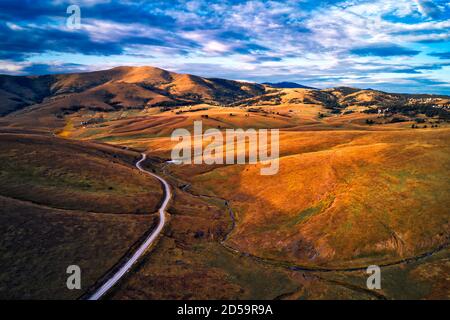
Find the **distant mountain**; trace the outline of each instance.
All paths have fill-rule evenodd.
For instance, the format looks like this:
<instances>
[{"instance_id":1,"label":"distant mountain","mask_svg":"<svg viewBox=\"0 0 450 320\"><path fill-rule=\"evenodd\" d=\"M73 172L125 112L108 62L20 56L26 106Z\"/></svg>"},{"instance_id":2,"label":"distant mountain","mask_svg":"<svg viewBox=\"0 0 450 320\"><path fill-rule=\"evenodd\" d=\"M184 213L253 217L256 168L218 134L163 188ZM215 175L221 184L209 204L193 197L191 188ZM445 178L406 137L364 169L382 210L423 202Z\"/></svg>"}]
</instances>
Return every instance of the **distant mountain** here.
<instances>
[{"instance_id":1,"label":"distant mountain","mask_svg":"<svg viewBox=\"0 0 450 320\"><path fill-rule=\"evenodd\" d=\"M315 88L306 86L293 82L280 82L278 83L264 83L262 84L267 85L274 88L284 88L288 89L291 88L310 89L317 89Z\"/></svg>"},{"instance_id":2,"label":"distant mountain","mask_svg":"<svg viewBox=\"0 0 450 320\"><path fill-rule=\"evenodd\" d=\"M42 108L51 109L54 114L63 113L68 113L82 109L110 111L133 108L141 108L155 106L171 106L200 103L226 104L266 93L265 88L259 84L240 82L222 79L209 79L187 74L180 74L153 67L119 67L108 70L84 73L37 76L16 76L0 75L0 117L8 114L37 104Z\"/></svg>"},{"instance_id":3,"label":"distant mountain","mask_svg":"<svg viewBox=\"0 0 450 320\"><path fill-rule=\"evenodd\" d=\"M93 111L107 112L131 109L143 109L147 107L170 107L203 103L228 106L252 106L290 104L300 104L321 105L336 111L349 107L369 108L383 106L415 108L411 105L426 104L430 107L426 111L433 115L436 111L431 109L437 106L447 112L450 96L392 94L375 90L364 90L348 87L340 87L320 90L290 82L259 84L213 78L205 78L188 74L180 74L153 67L117 67L109 70L82 73L36 76L18 76L0 75L0 125L4 124L32 128L56 128L66 125L65 116L78 112Z\"/></svg>"},{"instance_id":4,"label":"distant mountain","mask_svg":"<svg viewBox=\"0 0 450 320\"><path fill-rule=\"evenodd\" d=\"M425 104L448 105L450 98L450 96L425 94L408 94L390 93L372 89L361 89L349 87L338 87L334 88L320 90L325 93L330 94L336 98L336 102L341 106L364 106L368 107L373 106L390 106L395 105L399 106L419 104Z\"/></svg>"}]
</instances>

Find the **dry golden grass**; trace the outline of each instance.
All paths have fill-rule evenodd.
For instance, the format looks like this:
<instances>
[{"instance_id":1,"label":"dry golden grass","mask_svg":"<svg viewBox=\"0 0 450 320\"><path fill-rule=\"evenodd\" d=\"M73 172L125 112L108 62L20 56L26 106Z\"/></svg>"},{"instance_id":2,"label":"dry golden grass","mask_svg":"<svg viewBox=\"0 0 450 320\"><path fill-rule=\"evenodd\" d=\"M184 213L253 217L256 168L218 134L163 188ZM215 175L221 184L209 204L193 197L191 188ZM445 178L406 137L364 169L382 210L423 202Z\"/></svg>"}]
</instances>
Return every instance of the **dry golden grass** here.
<instances>
[{"instance_id":1,"label":"dry golden grass","mask_svg":"<svg viewBox=\"0 0 450 320\"><path fill-rule=\"evenodd\" d=\"M319 279L313 274L306 274L259 262L249 257L233 254L218 243L232 224L222 201L196 197L177 189L170 212L170 223L158 245L127 278L114 289L108 298L119 299L260 299L291 298L288 293L295 292L298 299L359 299L372 299L370 295L356 291ZM176 185L176 181L169 178Z\"/></svg>"},{"instance_id":2,"label":"dry golden grass","mask_svg":"<svg viewBox=\"0 0 450 320\"><path fill-rule=\"evenodd\" d=\"M448 241L449 225L448 207L450 201L448 197L449 181L445 174L450 166L448 139L450 131L446 129L433 131L356 132L319 132L323 140L313 139L319 143L311 150L299 150L301 139L281 141L281 145L293 145L294 153L280 158L280 171L277 175L266 177L259 175L259 166L234 166L221 168L191 177L194 185L231 200L238 213L238 226L228 242L239 249L258 255L313 266L334 266L343 267L390 262L429 251ZM296 134L307 138L310 132ZM310 137L317 136L317 132Z\"/></svg>"},{"instance_id":3,"label":"dry golden grass","mask_svg":"<svg viewBox=\"0 0 450 320\"><path fill-rule=\"evenodd\" d=\"M208 110L193 112L197 107L182 108L180 115L170 111L151 115L140 114L130 118L107 122L95 129L77 128L72 137L82 137L86 130L98 130L94 135L87 137L138 148L158 157L169 159L171 150L175 143L170 141L169 134L176 128L192 128L194 120L202 120L204 129L216 126L214 121L220 120L223 128L280 128L280 173L267 177L260 176L260 165L230 166L171 166L172 173L191 183L198 192L214 194L232 201L238 217L238 224L229 241L232 246L259 256L284 260L303 265L342 267L391 262L429 251L447 241L449 229L447 208L450 200L445 190L449 190L448 178L441 174L449 168L449 151L448 138L450 130L446 128L412 130L409 122L370 126L365 123L365 119L378 119L376 115L355 113L319 119L310 105L296 104L298 113L291 106L283 103L278 106L260 106L264 112L250 112L245 108L223 108L204 105ZM305 94L306 90L291 90L282 97L286 102Z\"/></svg>"},{"instance_id":4,"label":"dry golden grass","mask_svg":"<svg viewBox=\"0 0 450 320\"><path fill-rule=\"evenodd\" d=\"M64 209L82 210L95 212L128 213L154 212L163 192L157 180L141 175L138 170L134 168L132 162L140 156L136 153L132 154L116 150L116 154L108 153L92 144L71 142L61 139L46 136L29 134L0 134L0 145L2 152L0 156L0 194L10 197Z\"/></svg>"},{"instance_id":5,"label":"dry golden grass","mask_svg":"<svg viewBox=\"0 0 450 320\"><path fill-rule=\"evenodd\" d=\"M16 260L11 272L3 275L16 290L13 295L19 297L27 285L11 282L11 274L24 267L23 262L33 259L50 270L49 263L69 250L89 269L89 284L105 271L154 221L140 216L118 214L154 211L162 195L158 182L137 172L132 166L140 151L167 160L175 143L169 140L171 133L178 128L192 129L194 121L202 120L204 128L280 129L280 172L273 176L260 176L260 165L170 166L161 171L176 189L169 224L159 245L110 296L116 298L222 298L267 299L371 298L378 297L364 291L364 274L334 272L319 276L280 268L285 263L314 267L345 268L388 263L433 251L449 240L449 126L445 122L439 128L411 130L412 122L390 123L390 118L361 112L367 102L395 101L395 96L373 91L344 88L316 91L301 89L267 89L264 97L259 86L176 74L155 68L128 68L124 67L96 73L58 76L53 89L58 95L1 119L2 126L9 126L0 137L0 201L3 205L4 233L0 258ZM448 250L411 264L406 268L402 265L387 268L386 289L381 293L395 298L443 298L448 284ZM55 292L65 297L74 297L60 290L61 281L46 274L33 285L30 297L52 297ZM224 199L230 200L237 224L225 244L240 251L276 261L274 265L229 251L219 243L231 226L231 219L224 207ZM150 107L161 102L173 102L173 96L186 102L186 106L168 110ZM346 114L334 115L330 108L336 101L347 104ZM33 241L43 241L47 255L41 256ZM189 193L215 195L223 200L196 197ZM12 256L22 240L27 246L16 257ZM45 281L52 283L46 292L36 287ZM219 103L235 102L234 107L219 107ZM30 93L19 88L19 93L32 100ZM66 256L56 267L60 268L70 260ZM95 268L93 264L97 255L102 262ZM110 145L132 148L137 151L124 150ZM38 231L38 226L45 223L49 226ZM371 126L365 122L369 119L377 122ZM188 191L180 189L187 184L191 185ZM65 139L51 137L52 132ZM25 222L31 216L33 223Z\"/></svg>"},{"instance_id":6,"label":"dry golden grass","mask_svg":"<svg viewBox=\"0 0 450 320\"><path fill-rule=\"evenodd\" d=\"M162 195L162 190L159 182L139 172L134 166L138 153L100 144L70 141L31 131L25 132L9 128L0 130L0 235L0 262L2 266L0 276L0 299L76 299L120 260L127 252L156 222L154 213ZM66 286L66 268L74 264L82 268L82 291L68 290Z\"/></svg>"},{"instance_id":7,"label":"dry golden grass","mask_svg":"<svg viewBox=\"0 0 450 320\"><path fill-rule=\"evenodd\" d=\"M150 215L93 214L80 211L70 211L51 208L0 196L0 263L2 267L0 275L0 299L76 299L99 279L108 270L114 266L129 249L147 230L151 228L155 217ZM68 266L74 264L80 266L82 273L81 284L83 290L68 290L66 284L67 277L66 270Z\"/></svg>"}]
</instances>

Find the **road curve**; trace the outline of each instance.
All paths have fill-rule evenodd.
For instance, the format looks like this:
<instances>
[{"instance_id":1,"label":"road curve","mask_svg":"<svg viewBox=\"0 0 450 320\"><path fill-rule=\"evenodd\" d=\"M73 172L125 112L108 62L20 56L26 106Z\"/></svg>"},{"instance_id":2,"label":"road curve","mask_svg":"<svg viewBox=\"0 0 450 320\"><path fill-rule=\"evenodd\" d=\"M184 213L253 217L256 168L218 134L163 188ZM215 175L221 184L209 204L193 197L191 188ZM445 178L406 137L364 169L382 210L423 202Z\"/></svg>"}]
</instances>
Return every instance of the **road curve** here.
<instances>
[{"instance_id":1,"label":"road curve","mask_svg":"<svg viewBox=\"0 0 450 320\"><path fill-rule=\"evenodd\" d=\"M167 181L157 175L142 168L141 163L146 160L146 154L142 154L142 158L136 163L136 167L141 171L154 177L160 181L164 185L164 190L165 198L159 210L159 223L157 227L146 239L138 248L135 252L124 265L119 268L105 283L92 294L88 298L88 300L98 300L116 284L131 268L136 262L146 251L153 243L161 232L164 226L166 219L165 215L165 211L172 196L169 184L168 185Z\"/></svg>"}]
</instances>

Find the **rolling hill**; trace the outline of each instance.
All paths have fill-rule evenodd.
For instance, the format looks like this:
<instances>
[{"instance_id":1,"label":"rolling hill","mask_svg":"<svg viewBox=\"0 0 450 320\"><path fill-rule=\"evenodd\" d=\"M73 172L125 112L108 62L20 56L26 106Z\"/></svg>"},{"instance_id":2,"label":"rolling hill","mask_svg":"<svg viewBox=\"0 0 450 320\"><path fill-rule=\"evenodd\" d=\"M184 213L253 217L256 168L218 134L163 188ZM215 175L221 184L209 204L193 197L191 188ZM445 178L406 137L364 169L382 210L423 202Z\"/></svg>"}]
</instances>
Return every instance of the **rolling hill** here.
<instances>
[{"instance_id":1,"label":"rolling hill","mask_svg":"<svg viewBox=\"0 0 450 320\"><path fill-rule=\"evenodd\" d=\"M108 70L85 73L21 77L0 75L0 115L5 115L28 107L37 105L41 109L50 110L55 113L71 112L85 108L110 111L125 108L142 108L148 106L155 106L189 104L204 102L222 104L264 93L264 89L262 85L219 79L208 79L186 74L179 74L152 67L118 67Z\"/></svg>"},{"instance_id":2,"label":"rolling hill","mask_svg":"<svg viewBox=\"0 0 450 320\"><path fill-rule=\"evenodd\" d=\"M64 126L64 117L82 110L102 112L111 112L134 109L138 110L155 107L166 108L174 108L187 105L204 104L230 106L251 106L263 103L269 105L289 104L293 105L304 104L316 105L342 111L347 108L398 107L419 105L429 107L449 108L450 97L446 96L394 94L369 89L365 90L354 88L342 87L320 90L286 82L265 85L213 78L207 78L186 74L180 74L153 67L117 67L109 70L82 73L36 76L14 76L0 75L0 125L4 123L18 127L47 128L53 129Z\"/></svg>"},{"instance_id":3,"label":"rolling hill","mask_svg":"<svg viewBox=\"0 0 450 320\"><path fill-rule=\"evenodd\" d=\"M1 223L0 262L12 264L0 274L0 280L15 290L8 292L0 288L0 297L53 297L76 298L75 293L64 292L64 266L76 262L87 268L88 286L100 278L157 221L153 213L162 195L158 182L138 173L132 165L141 151L150 156L146 166L169 181L175 193L168 214L170 219L157 246L109 295L114 298L224 299L417 298L448 298L448 252L449 228L449 181L445 173L449 170L450 96L396 94L368 89L341 87L320 90L309 88L284 88L175 73L152 67L119 67L109 70L76 74L21 77L0 76L0 113L0 217ZM260 164L228 165L174 165L167 163L174 143L170 136L176 128L192 129L194 121L202 121L204 129L280 129L280 172L270 177L260 176ZM370 264L383 265L383 290L376 293L366 290L364 267ZM31 284L34 268L43 273Z\"/></svg>"},{"instance_id":4,"label":"rolling hill","mask_svg":"<svg viewBox=\"0 0 450 320\"><path fill-rule=\"evenodd\" d=\"M156 222L155 212L163 190L158 181L140 174L133 162L141 155L137 152L95 143L70 141L35 131L26 131L0 129L0 226L0 262L2 269L0 276L0 299L77 299L83 292L67 290L65 269L74 263L81 267L83 274L83 290L88 289L123 257L128 251Z\"/></svg>"}]
</instances>

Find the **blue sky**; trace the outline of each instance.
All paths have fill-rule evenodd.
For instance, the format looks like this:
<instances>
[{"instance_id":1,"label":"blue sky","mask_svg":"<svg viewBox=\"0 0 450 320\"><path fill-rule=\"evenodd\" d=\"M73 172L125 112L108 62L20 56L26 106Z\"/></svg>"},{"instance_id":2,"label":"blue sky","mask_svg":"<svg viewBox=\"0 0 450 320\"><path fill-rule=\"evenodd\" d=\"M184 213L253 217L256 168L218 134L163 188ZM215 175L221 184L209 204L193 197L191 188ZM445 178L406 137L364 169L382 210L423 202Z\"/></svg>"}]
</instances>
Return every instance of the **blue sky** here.
<instances>
[{"instance_id":1,"label":"blue sky","mask_svg":"<svg viewBox=\"0 0 450 320\"><path fill-rule=\"evenodd\" d=\"M190 73L208 77L218 77L259 82L293 81L316 87L351 86L397 92L450 93L450 2L446 0L296 0L278 1L258 0L184 1L178 0L124 1L92 0L68 1L60 0L22 1L0 0L0 73L22 75L90 71L122 65L151 65L177 72ZM81 27L75 30L67 27L67 6L77 4L81 10Z\"/></svg>"}]
</instances>

